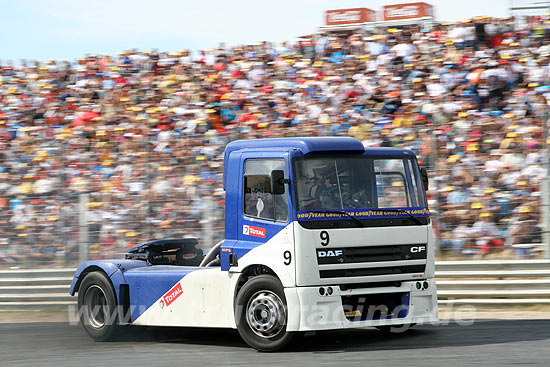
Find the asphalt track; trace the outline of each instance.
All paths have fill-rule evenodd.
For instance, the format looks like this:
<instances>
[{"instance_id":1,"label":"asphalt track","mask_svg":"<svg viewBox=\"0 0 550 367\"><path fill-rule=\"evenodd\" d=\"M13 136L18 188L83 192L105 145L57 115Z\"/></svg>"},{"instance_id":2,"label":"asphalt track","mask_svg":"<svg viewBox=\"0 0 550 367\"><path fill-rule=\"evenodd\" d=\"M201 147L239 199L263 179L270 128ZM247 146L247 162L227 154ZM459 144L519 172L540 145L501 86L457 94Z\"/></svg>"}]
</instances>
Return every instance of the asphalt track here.
<instances>
[{"instance_id":1,"label":"asphalt track","mask_svg":"<svg viewBox=\"0 0 550 367\"><path fill-rule=\"evenodd\" d=\"M221 330L160 328L131 328L131 333L116 342L94 343L81 327L64 323L0 324L0 366L226 366L333 366L352 365L375 366L506 366L511 365L550 366L550 320L479 320L467 327L453 323L443 326L419 326L402 334L389 335L374 329L328 332L306 335L287 351L276 353L260 353L246 346L234 330Z\"/></svg>"}]
</instances>

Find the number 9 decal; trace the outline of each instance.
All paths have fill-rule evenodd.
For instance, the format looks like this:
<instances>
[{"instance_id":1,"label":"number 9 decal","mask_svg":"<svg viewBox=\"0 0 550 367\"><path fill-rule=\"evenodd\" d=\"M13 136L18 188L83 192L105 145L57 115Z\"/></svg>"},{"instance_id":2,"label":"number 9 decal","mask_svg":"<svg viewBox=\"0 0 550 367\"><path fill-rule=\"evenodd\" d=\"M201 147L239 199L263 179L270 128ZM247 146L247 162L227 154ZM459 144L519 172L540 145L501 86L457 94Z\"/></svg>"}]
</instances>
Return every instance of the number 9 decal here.
<instances>
[{"instance_id":1,"label":"number 9 decal","mask_svg":"<svg viewBox=\"0 0 550 367\"><path fill-rule=\"evenodd\" d=\"M289 251L285 251L283 255L284 259L285 259L284 264L286 265L290 265L291 261L291 252Z\"/></svg>"},{"instance_id":2,"label":"number 9 decal","mask_svg":"<svg viewBox=\"0 0 550 367\"><path fill-rule=\"evenodd\" d=\"M327 231L323 231L320 233L321 245L324 246L328 246L330 241L330 239L329 235Z\"/></svg>"}]
</instances>

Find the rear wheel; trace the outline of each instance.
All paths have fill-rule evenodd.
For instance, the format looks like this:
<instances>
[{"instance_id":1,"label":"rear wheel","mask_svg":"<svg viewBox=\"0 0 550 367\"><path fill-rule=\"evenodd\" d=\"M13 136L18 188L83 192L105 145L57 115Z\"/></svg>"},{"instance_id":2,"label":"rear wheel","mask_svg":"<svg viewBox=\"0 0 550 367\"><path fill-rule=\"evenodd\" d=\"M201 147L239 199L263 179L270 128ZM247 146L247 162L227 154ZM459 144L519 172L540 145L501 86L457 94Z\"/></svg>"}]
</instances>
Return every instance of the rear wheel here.
<instances>
[{"instance_id":1,"label":"rear wheel","mask_svg":"<svg viewBox=\"0 0 550 367\"><path fill-rule=\"evenodd\" d=\"M117 312L117 306L116 297L112 286L107 276L100 272L93 272L86 275L79 288L78 295L78 307L81 324L90 336L97 341L104 341L109 340L115 337L119 330Z\"/></svg>"},{"instance_id":2,"label":"rear wheel","mask_svg":"<svg viewBox=\"0 0 550 367\"><path fill-rule=\"evenodd\" d=\"M246 283L238 293L236 301L236 311L235 315L238 332L246 343L257 350L266 352L280 350L292 340L296 333L286 331L288 317L286 299L284 294L284 290L278 279L270 275L259 275Z\"/></svg>"}]
</instances>

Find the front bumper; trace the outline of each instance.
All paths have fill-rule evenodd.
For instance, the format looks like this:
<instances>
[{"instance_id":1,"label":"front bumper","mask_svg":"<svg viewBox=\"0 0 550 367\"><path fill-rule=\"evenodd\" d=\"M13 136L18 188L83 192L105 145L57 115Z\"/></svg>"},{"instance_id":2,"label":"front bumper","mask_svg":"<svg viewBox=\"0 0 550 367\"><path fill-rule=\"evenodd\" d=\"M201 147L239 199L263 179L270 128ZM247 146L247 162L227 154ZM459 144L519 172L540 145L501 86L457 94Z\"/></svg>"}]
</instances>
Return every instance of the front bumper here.
<instances>
[{"instance_id":1,"label":"front bumper","mask_svg":"<svg viewBox=\"0 0 550 367\"><path fill-rule=\"evenodd\" d=\"M438 322L436 285L434 280L406 281L398 287L388 287L360 288L341 291L339 285L322 285L324 289L332 288L332 294L326 293L322 296L319 291L320 286L314 287L306 287L286 288L285 293L289 311L289 322L287 326L287 331L309 331L394 325L432 323ZM373 318L357 317L352 322L349 318L351 311L344 313L343 297L350 298L362 298L385 297L377 295L388 294L398 294L402 294L407 301L408 305L403 305L405 310L382 318ZM423 287L424 282L429 283L427 288ZM422 285L419 290L417 286L418 281Z\"/></svg>"}]
</instances>

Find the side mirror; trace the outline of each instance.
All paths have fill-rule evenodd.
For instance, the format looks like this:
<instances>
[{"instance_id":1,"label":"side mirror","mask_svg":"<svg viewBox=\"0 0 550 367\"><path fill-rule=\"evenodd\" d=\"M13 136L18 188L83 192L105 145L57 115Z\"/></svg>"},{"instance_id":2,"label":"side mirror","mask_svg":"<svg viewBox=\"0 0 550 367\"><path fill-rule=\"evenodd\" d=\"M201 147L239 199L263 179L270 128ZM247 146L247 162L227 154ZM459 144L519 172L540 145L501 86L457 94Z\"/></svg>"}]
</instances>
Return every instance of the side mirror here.
<instances>
[{"instance_id":1,"label":"side mirror","mask_svg":"<svg viewBox=\"0 0 550 367\"><path fill-rule=\"evenodd\" d=\"M428 174L426 168L422 167L421 169L420 167L420 172L422 180L423 187L425 191L427 191L429 187L429 183Z\"/></svg>"},{"instance_id":2,"label":"side mirror","mask_svg":"<svg viewBox=\"0 0 550 367\"><path fill-rule=\"evenodd\" d=\"M284 177L284 171L282 170L273 170L271 173L271 190L272 194L277 195L281 195L285 193L285 183L288 183L289 180L285 180Z\"/></svg>"}]
</instances>

